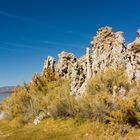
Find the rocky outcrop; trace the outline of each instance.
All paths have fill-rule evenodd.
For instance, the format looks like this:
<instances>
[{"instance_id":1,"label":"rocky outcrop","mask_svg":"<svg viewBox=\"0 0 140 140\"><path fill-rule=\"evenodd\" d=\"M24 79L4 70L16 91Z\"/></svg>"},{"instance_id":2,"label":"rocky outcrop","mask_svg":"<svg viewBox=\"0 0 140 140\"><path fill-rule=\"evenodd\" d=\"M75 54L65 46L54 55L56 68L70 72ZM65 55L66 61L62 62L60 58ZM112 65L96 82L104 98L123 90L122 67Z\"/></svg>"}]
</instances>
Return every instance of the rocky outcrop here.
<instances>
[{"instance_id":1,"label":"rocky outcrop","mask_svg":"<svg viewBox=\"0 0 140 140\"><path fill-rule=\"evenodd\" d=\"M58 64L56 66L56 70L55 68L56 72L60 75L59 76L67 78L71 78L72 76L73 71L76 66L75 67L77 60L77 59L72 53L68 53L63 51L64 52L62 52L58 55L59 59Z\"/></svg>"},{"instance_id":2,"label":"rocky outcrop","mask_svg":"<svg viewBox=\"0 0 140 140\"><path fill-rule=\"evenodd\" d=\"M82 94L82 91L84 91L84 87L83 85L85 81L86 75L85 64L86 66L86 61L81 62L82 59L79 59L75 57L72 53L68 53L63 51L63 52L58 55L59 57L59 61L55 68L55 70L59 75L60 76L71 79L71 94L74 95Z\"/></svg>"},{"instance_id":3,"label":"rocky outcrop","mask_svg":"<svg viewBox=\"0 0 140 140\"><path fill-rule=\"evenodd\" d=\"M93 48L92 49L92 60L93 62L92 67L93 75L94 77L97 72L105 70L105 69L110 67L114 69L117 69L119 67L125 67L126 61L126 50L124 37L122 32L118 32L114 33L110 27L100 28L99 30L91 43Z\"/></svg>"},{"instance_id":4,"label":"rocky outcrop","mask_svg":"<svg viewBox=\"0 0 140 140\"><path fill-rule=\"evenodd\" d=\"M87 48L86 53L86 57L87 69L87 73L86 78L87 80L91 78L92 76L92 60L91 55L90 48Z\"/></svg>"},{"instance_id":5,"label":"rocky outcrop","mask_svg":"<svg viewBox=\"0 0 140 140\"><path fill-rule=\"evenodd\" d=\"M136 39L136 40L128 45L127 55L128 61L126 69L128 73L129 79L132 80L140 81L140 31L139 29L138 32L139 37L137 38Z\"/></svg>"},{"instance_id":6,"label":"rocky outcrop","mask_svg":"<svg viewBox=\"0 0 140 140\"><path fill-rule=\"evenodd\" d=\"M54 59L52 56L48 56L48 57L44 64L43 71L46 69L54 69L55 60Z\"/></svg>"},{"instance_id":7,"label":"rocky outcrop","mask_svg":"<svg viewBox=\"0 0 140 140\"><path fill-rule=\"evenodd\" d=\"M49 112L46 110L41 110L39 113L39 115L35 117L35 118L33 122L36 126L37 125L44 119L51 116Z\"/></svg>"},{"instance_id":8,"label":"rocky outcrop","mask_svg":"<svg viewBox=\"0 0 140 140\"><path fill-rule=\"evenodd\" d=\"M126 69L126 71L130 80L140 81L140 30L138 30L138 33L139 37L132 43L128 45L128 49L126 48L125 41L124 37L122 32L113 32L111 27L105 27L99 29L96 36L95 36L91 42L92 48L93 49L87 48L86 53L86 55L80 58L76 58L74 54L65 52L64 51L59 54L59 60L57 64L53 64L55 63L54 58L49 56L47 60L45 62L44 69L46 69L50 68L57 72L60 77L64 77L70 79L71 79L71 94L74 95L83 95L85 91L87 82L90 78L95 76L98 72L106 70L107 68L111 68L115 69L122 68Z\"/></svg>"}]
</instances>

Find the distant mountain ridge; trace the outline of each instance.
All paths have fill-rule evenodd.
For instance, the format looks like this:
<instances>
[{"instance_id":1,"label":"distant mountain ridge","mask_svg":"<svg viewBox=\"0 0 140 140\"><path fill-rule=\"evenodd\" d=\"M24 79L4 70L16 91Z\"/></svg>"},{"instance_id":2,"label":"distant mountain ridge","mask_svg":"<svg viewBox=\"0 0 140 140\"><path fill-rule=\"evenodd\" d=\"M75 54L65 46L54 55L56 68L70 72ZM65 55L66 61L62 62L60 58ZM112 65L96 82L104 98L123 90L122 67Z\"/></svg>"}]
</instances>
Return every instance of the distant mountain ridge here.
<instances>
[{"instance_id":1,"label":"distant mountain ridge","mask_svg":"<svg viewBox=\"0 0 140 140\"><path fill-rule=\"evenodd\" d=\"M16 86L6 86L4 87L0 87L0 94L3 93L11 93L15 87Z\"/></svg>"}]
</instances>

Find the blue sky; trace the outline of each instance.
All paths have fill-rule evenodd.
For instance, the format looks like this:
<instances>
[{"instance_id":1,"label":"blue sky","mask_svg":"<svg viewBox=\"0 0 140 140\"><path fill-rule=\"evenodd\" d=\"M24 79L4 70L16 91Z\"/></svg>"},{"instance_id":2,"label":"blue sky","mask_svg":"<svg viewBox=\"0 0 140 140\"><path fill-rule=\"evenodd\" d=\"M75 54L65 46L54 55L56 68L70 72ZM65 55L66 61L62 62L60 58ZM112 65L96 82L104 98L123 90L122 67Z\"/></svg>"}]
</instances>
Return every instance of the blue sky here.
<instances>
[{"instance_id":1,"label":"blue sky","mask_svg":"<svg viewBox=\"0 0 140 140\"><path fill-rule=\"evenodd\" d=\"M48 55L53 55L57 60L57 54L63 50L68 51L74 53L78 57L85 54L85 48L89 46L93 36L95 35L98 28L105 26L112 26L114 31L123 31L127 43L133 41L136 37L136 31L140 26L140 12L139 8L140 2L139 0L0 0L0 86L15 85L21 84L25 81L29 82L31 79L33 74L36 72L40 73L42 69L44 61Z\"/></svg>"}]
</instances>

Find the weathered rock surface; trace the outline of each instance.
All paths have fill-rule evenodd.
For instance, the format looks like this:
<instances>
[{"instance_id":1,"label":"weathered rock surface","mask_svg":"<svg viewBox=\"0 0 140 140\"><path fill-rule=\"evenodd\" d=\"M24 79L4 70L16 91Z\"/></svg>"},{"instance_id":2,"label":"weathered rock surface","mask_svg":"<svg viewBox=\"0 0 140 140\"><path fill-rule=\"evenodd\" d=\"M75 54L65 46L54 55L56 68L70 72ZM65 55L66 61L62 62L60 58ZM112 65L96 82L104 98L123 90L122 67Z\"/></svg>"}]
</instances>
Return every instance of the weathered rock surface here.
<instances>
[{"instance_id":1,"label":"weathered rock surface","mask_svg":"<svg viewBox=\"0 0 140 140\"><path fill-rule=\"evenodd\" d=\"M52 56L48 56L48 57L44 64L43 71L46 69L50 69L48 68L53 69L54 69L55 60L54 59Z\"/></svg>"},{"instance_id":2,"label":"weathered rock surface","mask_svg":"<svg viewBox=\"0 0 140 140\"><path fill-rule=\"evenodd\" d=\"M125 61L126 53L125 41L122 32L118 32L114 33L110 27L100 28L99 30L91 43L93 47L92 56L93 65L92 63L93 76L98 72L106 69L107 68L112 67L110 68L117 69L119 67L125 67L126 62Z\"/></svg>"},{"instance_id":3,"label":"weathered rock surface","mask_svg":"<svg viewBox=\"0 0 140 140\"><path fill-rule=\"evenodd\" d=\"M77 59L72 53L68 53L63 51L64 52L62 52L57 56L59 56L59 60L57 65L56 66L56 72L58 72L59 76L62 76L66 78L71 78L72 76L73 71L75 67L77 60Z\"/></svg>"},{"instance_id":4,"label":"weathered rock surface","mask_svg":"<svg viewBox=\"0 0 140 140\"><path fill-rule=\"evenodd\" d=\"M84 91L83 86L83 85L85 81L86 75L86 71L84 65L85 67L86 63L85 61L81 62L82 59L79 60L79 59L75 57L72 53L68 53L63 51L63 52L58 55L59 57L59 61L55 68L55 70L59 75L60 76L67 78L70 78L72 82L71 83L71 94L74 95L82 94L81 90L82 91Z\"/></svg>"},{"instance_id":5,"label":"weathered rock surface","mask_svg":"<svg viewBox=\"0 0 140 140\"><path fill-rule=\"evenodd\" d=\"M36 126L37 125L45 118L51 116L49 112L46 110L41 110L39 113L38 117L37 115L33 122Z\"/></svg>"},{"instance_id":6,"label":"weathered rock surface","mask_svg":"<svg viewBox=\"0 0 140 140\"><path fill-rule=\"evenodd\" d=\"M90 78L95 76L98 72L102 71L108 68L118 69L119 68L124 68L128 74L130 81L133 80L140 81L140 30L137 32L139 36L135 41L128 45L128 49L126 48L125 41L124 37L122 32L113 32L111 27L105 27L99 29L96 36L95 36L91 42L92 47L92 51L88 48L87 47L86 54L86 55L80 58L76 58L74 54L65 52L64 51L59 54L59 60L57 64L55 66L54 62L55 64L54 58L49 56L47 60L45 62L44 69L50 68L55 70L59 75L59 76L71 79L71 94L74 95L83 95L85 91L87 82ZM122 90L121 93L122 95Z\"/></svg>"},{"instance_id":7,"label":"weathered rock surface","mask_svg":"<svg viewBox=\"0 0 140 140\"><path fill-rule=\"evenodd\" d=\"M128 75L130 80L133 80L140 81L140 37L139 37L137 38L136 39L136 40L128 45L127 55L128 61L126 69L127 69ZM139 33L140 33L139 31L138 35L140 35Z\"/></svg>"}]
</instances>

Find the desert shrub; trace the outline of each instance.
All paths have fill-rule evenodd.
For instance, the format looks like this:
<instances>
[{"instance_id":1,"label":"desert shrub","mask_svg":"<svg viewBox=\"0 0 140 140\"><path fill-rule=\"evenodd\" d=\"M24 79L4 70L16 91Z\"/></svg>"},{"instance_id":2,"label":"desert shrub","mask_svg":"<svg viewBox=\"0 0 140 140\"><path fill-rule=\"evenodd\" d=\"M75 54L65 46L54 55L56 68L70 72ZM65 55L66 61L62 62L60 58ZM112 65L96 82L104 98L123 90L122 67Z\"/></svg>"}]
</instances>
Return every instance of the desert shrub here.
<instances>
[{"instance_id":1,"label":"desert shrub","mask_svg":"<svg viewBox=\"0 0 140 140\"><path fill-rule=\"evenodd\" d=\"M26 87L20 87L16 89L15 89L14 93L8 98L3 102L2 107L4 111L12 113L13 117L18 116L18 115L23 113L27 111L29 102L30 100L30 96L28 92L26 91Z\"/></svg>"},{"instance_id":2,"label":"desert shrub","mask_svg":"<svg viewBox=\"0 0 140 140\"><path fill-rule=\"evenodd\" d=\"M126 100L119 98L118 97L116 101L118 104L118 108L115 112L115 110L111 111L109 115L106 119L108 120L111 125L114 125L119 123L122 124L138 125L138 120L136 116L135 100L136 99L130 98L126 99Z\"/></svg>"},{"instance_id":3,"label":"desert shrub","mask_svg":"<svg viewBox=\"0 0 140 140\"><path fill-rule=\"evenodd\" d=\"M108 69L105 71L99 72L96 76L89 81L87 89L87 93L90 94L103 94L101 93L113 94L113 88L116 86L118 91L121 87L125 88L126 91L129 91L130 87L130 83L129 82L126 74L123 69L113 70L115 69Z\"/></svg>"},{"instance_id":4,"label":"desert shrub","mask_svg":"<svg viewBox=\"0 0 140 140\"><path fill-rule=\"evenodd\" d=\"M125 72L121 69L117 70L109 69L104 72L98 73L94 78L90 80L87 86L87 94L85 99L84 97L84 105L81 106L82 113L87 114L88 112L88 115L83 115L85 116L89 116L94 119L100 121L107 123L111 125L119 124L123 124L138 125L138 120L139 120L138 116L139 102L139 94L140 96L139 89L139 84L129 82ZM123 88L126 94L122 95L120 93L121 88ZM114 88L115 86L115 90L114 92Z\"/></svg>"},{"instance_id":5,"label":"desert shrub","mask_svg":"<svg viewBox=\"0 0 140 140\"><path fill-rule=\"evenodd\" d=\"M6 112L10 112L14 118L20 116L21 114L24 116L32 117L36 115L37 115L38 111L46 107L46 104L44 100L43 100L44 98L51 89L52 91L52 89L62 85L62 80L56 76L56 75L53 71L49 70L43 72L45 73L41 75L37 75L33 76L32 82L29 84L24 84L24 86L16 88L10 97L8 98L2 103L1 108Z\"/></svg>"},{"instance_id":6,"label":"desert shrub","mask_svg":"<svg viewBox=\"0 0 140 140\"><path fill-rule=\"evenodd\" d=\"M21 117L22 115L22 120L24 117L24 120L28 122L28 121L32 120L35 116L39 115L40 110L46 109L50 111L53 117L72 116L74 113L71 101L73 97L70 97L70 90L69 81L65 79L58 77L56 73L52 70L48 70L50 69L44 71L42 75L37 75L39 74L34 75L30 84L26 84L26 82L23 87L19 87L13 92L12 96L11 96L2 103L1 107L4 111L9 112L12 114L13 118Z\"/></svg>"},{"instance_id":7,"label":"desert shrub","mask_svg":"<svg viewBox=\"0 0 140 140\"><path fill-rule=\"evenodd\" d=\"M123 124L128 124L132 126L139 125L139 122L140 118L139 113L137 107L137 99L138 101L140 94L138 90L137 92L137 84L135 88L132 84L132 86L133 87L128 93L127 91L127 95L123 98L120 96L112 97L112 99L117 106L116 106L115 110L113 110L108 114L110 115L106 117L106 119L109 123L110 125Z\"/></svg>"},{"instance_id":8,"label":"desert shrub","mask_svg":"<svg viewBox=\"0 0 140 140\"><path fill-rule=\"evenodd\" d=\"M10 113L14 119L19 118L24 122L28 122L32 120L43 110L48 110L52 118L65 118L69 117L76 118L80 118L83 120L95 120L99 122L105 122L106 124L110 124L110 126L119 125L121 124L124 125L128 124L133 125L139 125L140 119L139 105L140 99L139 84L132 83L128 82L128 78L123 70L117 70L109 69L104 72L99 73L87 83L87 91L82 97L76 98L70 94L70 80L58 77L56 73L52 70L45 70L42 75L34 75L31 84L26 84L22 87L17 88L12 95L12 96L7 99L2 103L1 108L6 112ZM121 95L120 91L123 87L125 94ZM115 86L115 91L113 90Z\"/></svg>"},{"instance_id":9,"label":"desert shrub","mask_svg":"<svg viewBox=\"0 0 140 140\"><path fill-rule=\"evenodd\" d=\"M140 111L140 81L139 83L135 84L137 83L134 83L134 86L132 90L131 89L131 94L135 95L136 102L135 107L136 105L136 109L139 113Z\"/></svg>"},{"instance_id":10,"label":"desert shrub","mask_svg":"<svg viewBox=\"0 0 140 140\"><path fill-rule=\"evenodd\" d=\"M105 93L105 94L90 95L86 95L85 97L80 99L78 102L77 113L80 117L88 119L96 120L100 122L104 122L104 121L106 117L111 111L116 109L117 108L115 103L112 100L112 99L111 95Z\"/></svg>"},{"instance_id":11,"label":"desert shrub","mask_svg":"<svg viewBox=\"0 0 140 140\"><path fill-rule=\"evenodd\" d=\"M75 101L76 103L76 101L73 96L70 95L70 89L69 82L64 80L60 87L57 87L50 91L47 97L48 99L48 108L53 118L54 117L66 117L71 116L71 117L75 115L74 102Z\"/></svg>"}]
</instances>

